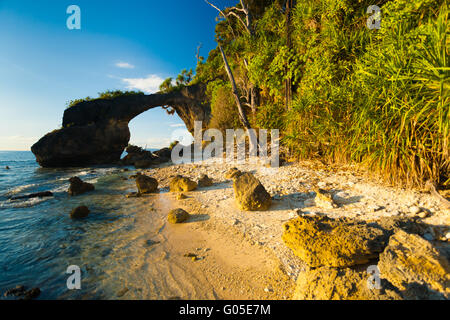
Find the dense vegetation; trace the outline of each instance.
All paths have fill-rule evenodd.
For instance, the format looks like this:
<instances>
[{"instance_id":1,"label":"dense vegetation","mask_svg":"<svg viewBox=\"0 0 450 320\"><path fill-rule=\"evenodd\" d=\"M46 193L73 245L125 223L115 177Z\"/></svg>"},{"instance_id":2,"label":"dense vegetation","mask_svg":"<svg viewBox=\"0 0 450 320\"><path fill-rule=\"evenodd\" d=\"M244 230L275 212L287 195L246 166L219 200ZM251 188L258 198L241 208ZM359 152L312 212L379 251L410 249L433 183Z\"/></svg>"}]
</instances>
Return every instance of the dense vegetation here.
<instances>
[{"instance_id":1,"label":"dense vegetation","mask_svg":"<svg viewBox=\"0 0 450 320\"><path fill-rule=\"evenodd\" d=\"M369 29L367 8L374 4L373 0L280 0L276 1L248 0L220 12L215 36L223 49L235 78L241 102L253 128L280 129L283 143L291 155L300 158L320 158L327 161L360 163L370 169L382 173L392 182L419 185L430 179L450 186L449 117L450 104L449 91L450 87L448 6L444 0L407 0L375 1L381 9L381 29ZM211 51L207 59L200 59L191 83L201 82L208 83L208 93L212 107L211 127L224 129L240 126L236 105L219 48ZM251 14L250 24L246 24L245 6Z\"/></svg>"},{"instance_id":2,"label":"dense vegetation","mask_svg":"<svg viewBox=\"0 0 450 320\"><path fill-rule=\"evenodd\" d=\"M123 96L142 95L144 95L144 93L140 91L129 91L113 90L109 90L107 91L98 93L98 97L96 98L87 97L82 99L77 99L69 101L68 101L66 105L68 109L82 102L103 99L111 99Z\"/></svg>"}]
</instances>

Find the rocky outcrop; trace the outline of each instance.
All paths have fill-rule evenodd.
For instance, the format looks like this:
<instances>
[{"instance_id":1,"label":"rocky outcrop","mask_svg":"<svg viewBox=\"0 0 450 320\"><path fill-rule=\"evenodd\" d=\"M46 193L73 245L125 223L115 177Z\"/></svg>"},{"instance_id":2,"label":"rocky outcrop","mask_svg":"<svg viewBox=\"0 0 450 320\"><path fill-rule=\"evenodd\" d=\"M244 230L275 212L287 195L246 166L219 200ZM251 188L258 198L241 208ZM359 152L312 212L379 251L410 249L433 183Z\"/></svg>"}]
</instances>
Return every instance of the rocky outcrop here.
<instances>
[{"instance_id":1,"label":"rocky outcrop","mask_svg":"<svg viewBox=\"0 0 450 320\"><path fill-rule=\"evenodd\" d=\"M122 153L129 143L130 133L128 125L131 120L140 114L155 107L170 106L185 123L189 131L194 132L194 121L203 121L204 127L208 124L211 112L209 104L205 102L205 87L201 85L194 85L168 93L160 93L149 95L137 95L123 96L111 99L100 99L82 102L66 110L63 119L63 127L48 134L38 141L31 149L35 155L38 163L43 167L64 167L83 166L115 163L119 161Z\"/></svg>"},{"instance_id":2,"label":"rocky outcrop","mask_svg":"<svg viewBox=\"0 0 450 320\"><path fill-rule=\"evenodd\" d=\"M168 221L173 224L182 223L189 219L190 215L189 213L182 209L175 209L171 211L168 216Z\"/></svg>"},{"instance_id":3,"label":"rocky outcrop","mask_svg":"<svg viewBox=\"0 0 450 320\"><path fill-rule=\"evenodd\" d=\"M143 175L138 175L136 179L136 184L138 189L138 193L141 194L155 193L158 189L158 181L154 178Z\"/></svg>"},{"instance_id":4,"label":"rocky outcrop","mask_svg":"<svg viewBox=\"0 0 450 320\"><path fill-rule=\"evenodd\" d=\"M450 298L450 265L447 257L443 254L428 241L417 235L406 233L400 229L395 235L390 238L389 244L385 251L380 255L380 260L378 265L381 277L386 279L401 290L403 295L408 298L412 298L422 292L422 298L428 296L434 298Z\"/></svg>"},{"instance_id":5,"label":"rocky outcrop","mask_svg":"<svg viewBox=\"0 0 450 320\"><path fill-rule=\"evenodd\" d=\"M365 223L348 219L331 219L327 217L319 216L309 217L305 216L290 221L284 225L284 232L282 238L285 243L297 256L311 267L319 267L323 266L336 267L347 267L366 263L375 258L383 251L387 244L387 238L384 230L374 226L370 226Z\"/></svg>"},{"instance_id":6,"label":"rocky outcrop","mask_svg":"<svg viewBox=\"0 0 450 320\"><path fill-rule=\"evenodd\" d=\"M70 185L68 191L69 195L74 196L80 195L91 191L95 190L95 188L92 184L84 182L78 177L73 177L69 179Z\"/></svg>"},{"instance_id":7,"label":"rocky outcrop","mask_svg":"<svg viewBox=\"0 0 450 320\"><path fill-rule=\"evenodd\" d=\"M295 300L402 300L402 296L397 291L388 281L382 280L380 284L380 290L368 285L369 275L367 272L359 272L349 268L341 269L326 267L322 267L317 269L309 269L299 274L295 291L292 299Z\"/></svg>"},{"instance_id":8,"label":"rocky outcrop","mask_svg":"<svg viewBox=\"0 0 450 320\"><path fill-rule=\"evenodd\" d=\"M242 210L247 211L264 211L269 209L271 205L271 197L259 180L251 173L243 173L239 175L237 171L234 176L234 181L233 185L235 196L237 203Z\"/></svg>"},{"instance_id":9,"label":"rocky outcrop","mask_svg":"<svg viewBox=\"0 0 450 320\"><path fill-rule=\"evenodd\" d=\"M240 175L242 174L242 172L236 168L232 168L228 170L225 175L225 178L230 180L236 178Z\"/></svg>"},{"instance_id":10,"label":"rocky outcrop","mask_svg":"<svg viewBox=\"0 0 450 320\"><path fill-rule=\"evenodd\" d=\"M196 190L198 186L198 184L188 178L179 175L177 176L171 180L169 184L170 192L187 192Z\"/></svg>"}]
</instances>

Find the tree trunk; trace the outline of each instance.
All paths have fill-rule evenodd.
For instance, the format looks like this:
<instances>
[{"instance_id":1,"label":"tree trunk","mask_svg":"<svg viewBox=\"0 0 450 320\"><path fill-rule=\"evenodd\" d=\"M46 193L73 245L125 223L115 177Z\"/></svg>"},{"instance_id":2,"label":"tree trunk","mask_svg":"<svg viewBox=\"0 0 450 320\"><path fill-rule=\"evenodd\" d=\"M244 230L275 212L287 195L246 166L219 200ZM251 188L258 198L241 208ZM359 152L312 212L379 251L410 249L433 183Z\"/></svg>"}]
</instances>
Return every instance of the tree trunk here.
<instances>
[{"instance_id":1,"label":"tree trunk","mask_svg":"<svg viewBox=\"0 0 450 320\"><path fill-rule=\"evenodd\" d=\"M286 0L286 6L285 10L286 16L286 41L288 50L292 50L291 29L291 15L292 17L291 11L293 7L294 3L294 0ZM292 99L292 80L288 75L285 81L285 97L286 109L290 111ZM289 60L287 61L286 70L285 68L286 76L289 72L289 66L290 62Z\"/></svg>"},{"instance_id":2,"label":"tree trunk","mask_svg":"<svg viewBox=\"0 0 450 320\"><path fill-rule=\"evenodd\" d=\"M240 101L238 92L234 77L232 72L230 68L225 54L220 44L219 43L219 48L223 58L225 67L227 73L232 86L232 92L236 102L240 118L240 120L242 124L245 129L251 129L251 127L244 111L242 105Z\"/></svg>"}]
</instances>

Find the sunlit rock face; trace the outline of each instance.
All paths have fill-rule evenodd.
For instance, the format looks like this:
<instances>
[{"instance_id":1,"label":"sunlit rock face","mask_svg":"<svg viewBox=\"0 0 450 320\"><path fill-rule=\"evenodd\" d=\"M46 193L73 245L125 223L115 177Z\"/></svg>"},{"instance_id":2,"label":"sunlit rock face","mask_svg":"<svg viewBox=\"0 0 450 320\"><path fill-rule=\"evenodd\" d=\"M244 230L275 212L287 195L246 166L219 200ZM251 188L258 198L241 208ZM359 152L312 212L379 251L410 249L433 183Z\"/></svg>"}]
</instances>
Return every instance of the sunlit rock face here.
<instances>
[{"instance_id":1,"label":"sunlit rock face","mask_svg":"<svg viewBox=\"0 0 450 320\"><path fill-rule=\"evenodd\" d=\"M32 146L32 151L35 155L38 163L43 167L63 167L84 166L116 163L127 146L130 140L130 131L128 125L131 120L145 111L156 107L167 106L171 107L184 122L188 130L193 134L195 121L202 121L205 127L209 122L211 113L210 106L205 96L205 87L201 85L194 85L169 93L160 93L149 95L136 95L119 97L112 99L101 99L82 102L68 109L64 113L62 128L49 133Z\"/></svg>"}]
</instances>

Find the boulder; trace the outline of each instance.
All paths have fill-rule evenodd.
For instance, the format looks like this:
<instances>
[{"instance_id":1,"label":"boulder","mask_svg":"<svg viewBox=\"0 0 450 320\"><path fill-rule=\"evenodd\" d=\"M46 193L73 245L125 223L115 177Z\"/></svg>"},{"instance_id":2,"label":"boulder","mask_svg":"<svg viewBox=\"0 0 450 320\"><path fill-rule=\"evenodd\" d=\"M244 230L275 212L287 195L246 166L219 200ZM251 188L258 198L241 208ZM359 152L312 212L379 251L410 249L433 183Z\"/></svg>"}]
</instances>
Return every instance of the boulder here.
<instances>
[{"instance_id":1,"label":"boulder","mask_svg":"<svg viewBox=\"0 0 450 320\"><path fill-rule=\"evenodd\" d=\"M349 268L341 269L325 267L314 269L309 269L300 273L297 279L296 288L292 300L402 300L402 296L397 291L387 280L381 280L381 284L380 289L372 288L369 285L370 275L366 272L359 272Z\"/></svg>"},{"instance_id":2,"label":"boulder","mask_svg":"<svg viewBox=\"0 0 450 320\"><path fill-rule=\"evenodd\" d=\"M240 208L245 211L261 211L268 210L271 205L271 197L264 187L260 182L253 174L249 173L243 173L239 175L235 175L233 186L236 200Z\"/></svg>"},{"instance_id":3,"label":"boulder","mask_svg":"<svg viewBox=\"0 0 450 320\"><path fill-rule=\"evenodd\" d=\"M187 192L196 190L198 186L198 184L188 178L178 175L170 181L169 187L171 192Z\"/></svg>"},{"instance_id":4,"label":"boulder","mask_svg":"<svg viewBox=\"0 0 450 320\"><path fill-rule=\"evenodd\" d=\"M236 177L242 174L242 172L236 168L232 168L226 172L225 177L225 178L230 180L235 178Z\"/></svg>"},{"instance_id":5,"label":"boulder","mask_svg":"<svg viewBox=\"0 0 450 320\"><path fill-rule=\"evenodd\" d=\"M209 187L213 185L213 180L206 175L204 173L200 178L198 182L198 186L201 187Z\"/></svg>"},{"instance_id":6,"label":"boulder","mask_svg":"<svg viewBox=\"0 0 450 320\"><path fill-rule=\"evenodd\" d=\"M288 222L284 225L284 231L282 238L285 244L301 259L311 267L319 267L323 266L338 267L347 267L367 263L372 259L377 258L387 245L387 238L384 230L359 221L348 219L331 219L325 216L304 216Z\"/></svg>"},{"instance_id":7,"label":"boulder","mask_svg":"<svg viewBox=\"0 0 450 320\"><path fill-rule=\"evenodd\" d=\"M34 193L22 196L13 197L9 200L21 200L26 199L37 198L52 197L53 195L53 193L49 191L45 191L47 192L42 192Z\"/></svg>"},{"instance_id":8,"label":"boulder","mask_svg":"<svg viewBox=\"0 0 450 320\"><path fill-rule=\"evenodd\" d=\"M389 244L385 250L380 256L380 260L378 265L381 273L381 277L386 279L401 290L403 295L410 297L417 295L417 290L427 291L434 298L440 296L447 299L450 298L450 265L447 257L429 242L418 235L410 234L400 230L390 238Z\"/></svg>"},{"instance_id":9,"label":"boulder","mask_svg":"<svg viewBox=\"0 0 450 320\"><path fill-rule=\"evenodd\" d=\"M138 190L139 193L142 194L155 193L158 189L158 182L155 178L149 177L145 175L138 175L136 178L136 183Z\"/></svg>"},{"instance_id":10,"label":"boulder","mask_svg":"<svg viewBox=\"0 0 450 320\"><path fill-rule=\"evenodd\" d=\"M168 221L173 224L182 223L189 219L190 215L189 213L182 209L175 209L171 211L170 212L168 216Z\"/></svg>"},{"instance_id":11,"label":"boulder","mask_svg":"<svg viewBox=\"0 0 450 320\"><path fill-rule=\"evenodd\" d=\"M85 218L89 215L90 211L86 206L80 206L72 210L71 214L70 212L70 217L73 219L81 219Z\"/></svg>"},{"instance_id":12,"label":"boulder","mask_svg":"<svg viewBox=\"0 0 450 320\"><path fill-rule=\"evenodd\" d=\"M70 185L69 189L68 190L69 195L74 196L80 195L85 193L88 192L95 190L95 189L94 185L82 181L79 177L73 177L69 179Z\"/></svg>"},{"instance_id":13,"label":"boulder","mask_svg":"<svg viewBox=\"0 0 450 320\"><path fill-rule=\"evenodd\" d=\"M167 162L171 160L172 152L173 151L169 148L164 148L160 150L154 152L154 155L159 158L161 162Z\"/></svg>"}]
</instances>

